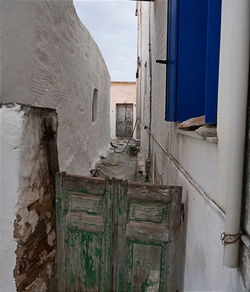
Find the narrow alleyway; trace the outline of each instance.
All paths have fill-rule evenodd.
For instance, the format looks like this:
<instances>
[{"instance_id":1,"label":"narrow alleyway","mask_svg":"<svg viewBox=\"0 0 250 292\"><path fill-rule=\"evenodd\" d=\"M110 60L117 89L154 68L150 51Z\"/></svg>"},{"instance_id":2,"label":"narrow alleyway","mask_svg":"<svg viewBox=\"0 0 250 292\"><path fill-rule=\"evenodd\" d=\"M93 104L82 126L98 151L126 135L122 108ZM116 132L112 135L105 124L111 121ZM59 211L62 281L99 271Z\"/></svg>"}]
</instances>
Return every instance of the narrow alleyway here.
<instances>
[{"instance_id":1,"label":"narrow alleyway","mask_svg":"<svg viewBox=\"0 0 250 292\"><path fill-rule=\"evenodd\" d=\"M124 149L128 140L115 139L117 140L112 140L112 145L117 146L117 148L110 146L105 155L101 157L101 160L96 164L96 168L92 171L92 175L98 177L111 177L109 178L115 177L121 179L130 181L144 183L144 176L137 173L137 154L133 154L129 152L130 147L135 145L134 141L131 140L126 149L123 153L121 153Z\"/></svg>"}]
</instances>

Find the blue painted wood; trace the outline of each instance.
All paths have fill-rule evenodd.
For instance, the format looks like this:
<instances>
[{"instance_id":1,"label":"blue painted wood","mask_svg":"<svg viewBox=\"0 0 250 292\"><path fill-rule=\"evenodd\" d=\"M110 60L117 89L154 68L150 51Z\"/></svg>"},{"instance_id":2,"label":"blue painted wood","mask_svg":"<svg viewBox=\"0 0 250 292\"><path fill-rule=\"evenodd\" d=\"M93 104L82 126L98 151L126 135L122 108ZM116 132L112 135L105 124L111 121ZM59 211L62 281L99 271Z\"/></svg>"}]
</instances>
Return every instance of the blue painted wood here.
<instances>
[{"instance_id":1,"label":"blue painted wood","mask_svg":"<svg viewBox=\"0 0 250 292\"><path fill-rule=\"evenodd\" d=\"M179 11L179 28L178 51L177 96L177 121L183 121L193 117L204 115L205 109L205 80L206 76L205 72L206 64L207 29L207 13L208 5L207 0L180 0Z\"/></svg>"},{"instance_id":2,"label":"blue painted wood","mask_svg":"<svg viewBox=\"0 0 250 292\"><path fill-rule=\"evenodd\" d=\"M219 59L220 37L221 9L221 0L169 0L168 29L168 57L169 63L167 67L167 90L166 94L167 98L166 105L167 105L166 118L169 121L181 121L206 114L206 123L215 123L217 114L218 77Z\"/></svg>"},{"instance_id":3,"label":"blue painted wood","mask_svg":"<svg viewBox=\"0 0 250 292\"><path fill-rule=\"evenodd\" d=\"M207 62L206 71L206 80L205 97L206 95L205 102L206 100L205 109L205 113L206 123L216 123L217 119L217 110L218 88L219 62L220 44L221 19L221 0L209 0L208 5L208 13L207 46L207 51L206 64Z\"/></svg>"},{"instance_id":4,"label":"blue painted wood","mask_svg":"<svg viewBox=\"0 0 250 292\"><path fill-rule=\"evenodd\" d=\"M176 106L177 84L177 60L178 54L177 56L178 42L178 4L179 0L169 0L168 7L168 42L167 49L168 47L167 56L168 61L167 70L167 77L166 100L166 104L167 108L166 113L166 120L171 121L176 121Z\"/></svg>"}]
</instances>

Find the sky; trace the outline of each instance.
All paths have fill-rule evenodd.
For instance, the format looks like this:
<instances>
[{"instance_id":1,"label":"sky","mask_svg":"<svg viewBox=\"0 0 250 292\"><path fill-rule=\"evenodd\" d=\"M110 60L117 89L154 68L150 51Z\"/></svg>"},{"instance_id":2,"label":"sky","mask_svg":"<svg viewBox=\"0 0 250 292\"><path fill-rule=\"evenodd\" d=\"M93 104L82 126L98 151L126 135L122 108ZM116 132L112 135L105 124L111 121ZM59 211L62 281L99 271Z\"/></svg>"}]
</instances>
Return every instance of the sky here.
<instances>
[{"instance_id":1,"label":"sky","mask_svg":"<svg viewBox=\"0 0 250 292\"><path fill-rule=\"evenodd\" d=\"M136 47L137 37L137 18L135 14L136 1L122 0L110 1L112 0L98 0L100 1L92 0L89 1L85 0L74 0L74 3L78 16L89 31L99 47L107 65L112 81L135 81L136 77L136 57L137 51Z\"/></svg>"}]
</instances>

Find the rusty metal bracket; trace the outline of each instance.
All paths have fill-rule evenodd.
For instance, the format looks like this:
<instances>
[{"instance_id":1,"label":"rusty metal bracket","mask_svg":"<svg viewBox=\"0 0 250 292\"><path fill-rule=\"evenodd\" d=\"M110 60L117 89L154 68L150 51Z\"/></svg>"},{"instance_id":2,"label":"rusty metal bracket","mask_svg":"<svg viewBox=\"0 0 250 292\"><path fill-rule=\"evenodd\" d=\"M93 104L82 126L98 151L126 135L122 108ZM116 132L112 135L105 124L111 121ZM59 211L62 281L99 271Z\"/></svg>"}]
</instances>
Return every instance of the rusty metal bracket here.
<instances>
[{"instance_id":1,"label":"rusty metal bracket","mask_svg":"<svg viewBox=\"0 0 250 292\"><path fill-rule=\"evenodd\" d=\"M167 65L168 64L168 60L156 60L156 63L160 64L164 64Z\"/></svg>"},{"instance_id":2,"label":"rusty metal bracket","mask_svg":"<svg viewBox=\"0 0 250 292\"><path fill-rule=\"evenodd\" d=\"M239 240L241 236L241 233L233 234L227 234L224 232L223 232L220 237L221 240L223 245L226 246L224 245L232 244L236 242L238 241L236 240Z\"/></svg>"}]
</instances>

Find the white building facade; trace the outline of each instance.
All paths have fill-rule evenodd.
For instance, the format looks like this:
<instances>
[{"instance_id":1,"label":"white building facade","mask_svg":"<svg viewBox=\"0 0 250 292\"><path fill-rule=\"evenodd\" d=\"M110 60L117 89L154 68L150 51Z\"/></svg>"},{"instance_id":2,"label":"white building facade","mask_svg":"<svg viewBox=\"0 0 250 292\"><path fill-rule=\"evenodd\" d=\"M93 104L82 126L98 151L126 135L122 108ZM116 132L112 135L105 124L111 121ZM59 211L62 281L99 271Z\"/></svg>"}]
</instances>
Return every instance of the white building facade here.
<instances>
[{"instance_id":1,"label":"white building facade","mask_svg":"<svg viewBox=\"0 0 250 292\"><path fill-rule=\"evenodd\" d=\"M56 215L54 186L56 178L51 176L50 163L57 161L57 150L54 148L54 160L49 156L45 140L54 137L54 144L58 147L59 165L53 169L79 175L89 175L89 170L93 168L100 155L106 150L110 140L110 77L99 48L77 16L72 0L46 1L34 1L0 0L1 46L0 117L0 259L2 264L0 271L0 290L8 292L17 291L57 291L56 262L57 243L56 238ZM44 123L48 119L52 124L48 132L44 134Z\"/></svg>"},{"instance_id":2,"label":"white building facade","mask_svg":"<svg viewBox=\"0 0 250 292\"><path fill-rule=\"evenodd\" d=\"M182 227L182 243L180 249L179 279L178 284L180 291L250 291L250 262L249 241L250 227L247 203L249 199L249 193L243 200L243 207L240 212L241 200L243 170L246 116L249 81L249 68L250 4L249 0L207 1L199 1L209 5L207 23L213 34L215 28L219 36L219 52L213 52L214 41L209 43L209 30L205 34L206 41L205 82L205 88L208 100L216 91L216 106L217 114L212 124L216 124L217 136L204 138L194 131L185 131L178 129L179 123L186 119L177 118L187 111L191 102L178 104L183 96L179 95L186 90L185 83L200 85L193 75L196 64L189 66L190 74L186 74L182 84L182 75L187 60L180 58L176 74L179 85L174 85L178 89L179 99L168 94L171 87L168 79L172 71L171 64L175 63L177 57L170 54L178 43L176 52L180 55L186 39L181 37L181 17L185 17L185 9L190 9L193 1L138 1L136 12L138 19L138 68L137 91L137 116L142 122L140 132L141 146L145 161L150 160L150 175L152 183L183 186L184 220ZM209 77L210 63L207 61L216 59L218 53L218 78ZM235 242L223 246L220 237L223 232L235 234ZM209 26L209 17L215 18L214 5L221 5L215 12L220 11L219 27ZM170 98L175 98L173 103L178 105L176 117L169 117L171 108ZM185 29L189 24L188 17L182 28L189 44L188 33ZM180 32L175 42L170 36L176 28ZM209 114L207 110L189 118L205 115L206 120ZM174 10L180 8L178 19L174 19ZM242 223L240 228L244 235L238 238L240 219ZM194 58L197 63L199 59L198 53ZM218 91L213 82L217 81ZM175 20L179 27L174 27ZM178 2L180 7L173 6ZM235 218L235 212L239 214ZM199 51L202 47L198 46Z\"/></svg>"},{"instance_id":3,"label":"white building facade","mask_svg":"<svg viewBox=\"0 0 250 292\"><path fill-rule=\"evenodd\" d=\"M110 139L110 121L109 117L110 93L110 77L105 62L97 45L77 15L72 0L46 1L31 1L1 0L1 7L1 88L0 103L6 103L13 102L57 109L59 122L58 145L60 169L74 174L85 175L89 174L89 170L94 167L99 155L106 149Z\"/></svg>"},{"instance_id":4,"label":"white building facade","mask_svg":"<svg viewBox=\"0 0 250 292\"><path fill-rule=\"evenodd\" d=\"M134 127L136 120L136 82L127 82L113 81L111 82L110 99L110 117L111 135L111 139L117 138L118 125L119 121L118 120L119 118L126 123L125 118L126 120L126 111L129 124L129 128L130 127L129 131ZM121 114L123 110L125 114Z\"/></svg>"}]
</instances>

